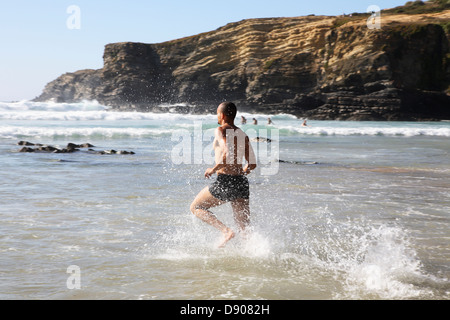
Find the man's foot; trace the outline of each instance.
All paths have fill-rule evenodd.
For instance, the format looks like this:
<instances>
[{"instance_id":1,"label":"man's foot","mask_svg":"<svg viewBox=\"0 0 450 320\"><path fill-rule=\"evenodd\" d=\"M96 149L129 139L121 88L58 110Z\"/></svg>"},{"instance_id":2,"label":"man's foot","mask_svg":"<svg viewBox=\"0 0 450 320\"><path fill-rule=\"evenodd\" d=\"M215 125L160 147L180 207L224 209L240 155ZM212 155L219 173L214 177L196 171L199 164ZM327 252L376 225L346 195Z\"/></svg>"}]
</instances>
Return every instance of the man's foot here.
<instances>
[{"instance_id":1,"label":"man's foot","mask_svg":"<svg viewBox=\"0 0 450 320\"><path fill-rule=\"evenodd\" d=\"M251 238L251 234L249 230L248 231L248 227L247 229L243 230L240 231L240 236L242 240L246 241L250 239Z\"/></svg>"},{"instance_id":2,"label":"man's foot","mask_svg":"<svg viewBox=\"0 0 450 320\"><path fill-rule=\"evenodd\" d=\"M232 230L227 228L227 231L224 232L224 239L218 247L221 248L223 248L227 242L231 240L235 235L235 234Z\"/></svg>"}]
</instances>

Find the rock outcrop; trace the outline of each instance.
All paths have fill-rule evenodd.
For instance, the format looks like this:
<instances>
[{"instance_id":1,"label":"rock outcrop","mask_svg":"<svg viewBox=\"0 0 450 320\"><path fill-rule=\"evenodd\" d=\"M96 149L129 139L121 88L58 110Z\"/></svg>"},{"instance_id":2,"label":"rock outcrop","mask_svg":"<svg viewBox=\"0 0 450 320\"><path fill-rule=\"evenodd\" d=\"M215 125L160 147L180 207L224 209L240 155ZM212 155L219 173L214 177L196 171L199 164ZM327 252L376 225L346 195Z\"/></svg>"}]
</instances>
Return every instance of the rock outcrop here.
<instances>
[{"instance_id":1,"label":"rock outcrop","mask_svg":"<svg viewBox=\"0 0 450 320\"><path fill-rule=\"evenodd\" d=\"M336 17L330 16L308 16L304 17L252 19L231 23L214 31L163 43L151 44L125 42L105 45L103 69L85 70L65 74L48 84L36 100L41 101L52 99L62 102L93 100L120 110L168 112L167 105L173 105L170 111L198 113L215 112L218 103L227 100L235 102L243 111L273 114L282 112L312 119L371 120L425 120L450 119L450 99L449 94L450 74L449 31L450 10L418 14L382 13L381 29L371 29L367 27L368 14Z\"/></svg>"},{"instance_id":2,"label":"rock outcrop","mask_svg":"<svg viewBox=\"0 0 450 320\"><path fill-rule=\"evenodd\" d=\"M97 151L91 148L95 147L88 143L80 144L68 143L65 148L59 148L49 145L45 145L38 143L33 143L26 141L20 141L16 144L23 146L19 151L25 153L71 153L79 151L84 148L90 148L86 150L88 153L99 154L103 155L106 154L110 154L131 155L136 154L132 151L120 150L121 151L111 150L105 150ZM32 146L37 147L32 149Z\"/></svg>"}]
</instances>

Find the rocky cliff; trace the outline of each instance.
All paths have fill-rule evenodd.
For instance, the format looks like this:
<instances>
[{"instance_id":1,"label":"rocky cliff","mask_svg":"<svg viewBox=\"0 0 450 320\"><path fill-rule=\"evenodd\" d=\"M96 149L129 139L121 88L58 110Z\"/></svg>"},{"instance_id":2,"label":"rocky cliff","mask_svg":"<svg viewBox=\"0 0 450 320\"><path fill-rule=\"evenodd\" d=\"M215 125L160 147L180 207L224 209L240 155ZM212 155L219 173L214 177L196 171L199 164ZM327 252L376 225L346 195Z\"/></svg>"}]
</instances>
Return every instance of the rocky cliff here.
<instances>
[{"instance_id":1,"label":"rocky cliff","mask_svg":"<svg viewBox=\"0 0 450 320\"><path fill-rule=\"evenodd\" d=\"M163 105L178 104L173 111L201 113L214 112L221 101L234 101L242 111L276 113L282 112L312 119L399 120L450 119L450 102L449 91L450 77L449 30L450 9L420 14L381 13L381 29L371 29L367 27L368 15L356 14L349 16L313 16L286 18L251 19L229 24L216 30L189 37L157 44L131 43L113 43L105 46L103 68L98 70L85 70L65 74L48 84L36 101L53 100L69 102L83 100L95 100L120 110L168 111Z\"/></svg>"}]
</instances>

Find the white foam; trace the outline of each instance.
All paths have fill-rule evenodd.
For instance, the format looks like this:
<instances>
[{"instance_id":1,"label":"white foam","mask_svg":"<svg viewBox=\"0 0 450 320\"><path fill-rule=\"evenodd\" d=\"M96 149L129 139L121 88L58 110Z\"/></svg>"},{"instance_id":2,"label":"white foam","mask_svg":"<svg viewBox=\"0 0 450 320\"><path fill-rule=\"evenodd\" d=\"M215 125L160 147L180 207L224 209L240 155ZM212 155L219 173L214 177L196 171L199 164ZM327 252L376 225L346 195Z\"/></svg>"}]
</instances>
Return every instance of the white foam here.
<instances>
[{"instance_id":1,"label":"white foam","mask_svg":"<svg viewBox=\"0 0 450 320\"><path fill-rule=\"evenodd\" d=\"M151 128L117 128L97 127L87 128L77 127L73 128L57 127L32 127L10 126L0 127L0 138L11 139L24 139L31 138L35 139L50 138L112 138L143 137L155 137L171 133L173 130L169 129Z\"/></svg>"},{"instance_id":2,"label":"white foam","mask_svg":"<svg viewBox=\"0 0 450 320\"><path fill-rule=\"evenodd\" d=\"M192 123L198 121L215 124L217 120L214 114L201 115L172 113L168 112L157 113L151 112L114 112L111 107L102 105L95 101L85 101L76 103L37 102L29 101L21 101L17 102L0 102L0 120L19 121L112 121L154 121L157 126L186 123ZM253 128L250 119L257 118L261 124L255 128L265 127L267 118L271 117L274 123L270 128L279 129L281 134L288 134L338 136L362 135L373 136L402 136L406 137L421 136L435 136L450 137L450 123L446 122L420 123L406 122L367 122L349 121L345 122L339 121L310 121L308 127L302 127L301 122L295 116L281 113L276 115L262 114L252 114L243 112L238 114L238 122L241 115L246 117L248 121L247 127ZM170 105L161 105L161 110L169 109Z\"/></svg>"},{"instance_id":3,"label":"white foam","mask_svg":"<svg viewBox=\"0 0 450 320\"><path fill-rule=\"evenodd\" d=\"M29 101L21 101L12 103L0 102L0 119L7 120L34 120L65 121L81 121L104 120L108 121L129 120L157 120L161 121L180 120L192 119L197 118L201 118L200 116L186 115L169 113L133 112L114 112L111 107L107 106L101 105L96 101L85 101L78 103L33 102ZM216 116L209 115L202 118L208 117L211 118Z\"/></svg>"},{"instance_id":4,"label":"white foam","mask_svg":"<svg viewBox=\"0 0 450 320\"><path fill-rule=\"evenodd\" d=\"M171 113L169 110L172 105L162 104L160 107L162 112L141 112L133 111L125 112L114 111L111 107L102 105L95 101L85 101L77 103L34 102L30 101L22 101L18 102L0 102L0 119L7 120L33 120L64 121L87 121L104 120L108 121L131 120L142 120L169 121L191 121L200 120L216 122L216 114L208 114L204 115ZM265 120L270 117L282 120L289 119L296 119L296 117L291 115L285 114L273 115L240 113L238 116L243 115L248 118L255 117Z\"/></svg>"},{"instance_id":5,"label":"white foam","mask_svg":"<svg viewBox=\"0 0 450 320\"><path fill-rule=\"evenodd\" d=\"M384 299L406 299L432 294L426 290L414 286L411 282L412 279L422 279L426 277L422 271L420 260L417 259L416 254L409 244L408 238L403 230L397 227L380 226L376 228L374 226L359 237L355 238L355 242L352 245L357 253L358 259L352 259L350 255L336 262L337 268L345 272L345 291L344 296L347 298L376 297Z\"/></svg>"},{"instance_id":6,"label":"white foam","mask_svg":"<svg viewBox=\"0 0 450 320\"><path fill-rule=\"evenodd\" d=\"M272 249L270 244L270 240L259 232L253 231L244 239L241 240L238 245L238 253L243 256L253 258L267 258L271 255Z\"/></svg>"},{"instance_id":7,"label":"white foam","mask_svg":"<svg viewBox=\"0 0 450 320\"><path fill-rule=\"evenodd\" d=\"M422 127L408 127L400 125L396 127L387 126L385 127L362 127L358 126L352 127L340 127L322 126L319 124L313 127L306 127L306 128L294 126L281 126L277 129L288 131L286 132L291 133L306 135L340 136L350 136L354 135L371 136L403 136L407 137L420 136L435 136L450 137L450 126L444 127L434 127L430 128Z\"/></svg>"},{"instance_id":8,"label":"white foam","mask_svg":"<svg viewBox=\"0 0 450 320\"><path fill-rule=\"evenodd\" d=\"M84 101L76 103L59 103L51 101L45 102L37 102L25 100L15 102L0 102L0 112L9 111L15 112L26 111L60 112L75 111L85 111L106 110L111 108L101 105L96 101Z\"/></svg>"}]
</instances>

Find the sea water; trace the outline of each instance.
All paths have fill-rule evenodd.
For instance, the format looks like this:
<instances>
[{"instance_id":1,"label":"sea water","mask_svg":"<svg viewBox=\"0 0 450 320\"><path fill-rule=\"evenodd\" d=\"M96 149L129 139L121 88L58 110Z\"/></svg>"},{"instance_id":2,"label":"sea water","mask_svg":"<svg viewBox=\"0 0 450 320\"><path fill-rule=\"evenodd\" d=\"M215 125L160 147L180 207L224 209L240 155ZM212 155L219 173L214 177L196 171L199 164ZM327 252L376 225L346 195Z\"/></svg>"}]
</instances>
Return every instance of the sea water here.
<instances>
[{"instance_id":1,"label":"sea water","mask_svg":"<svg viewBox=\"0 0 450 320\"><path fill-rule=\"evenodd\" d=\"M175 114L165 105L162 113L115 112L95 102L65 103L20 101L13 103L0 103L0 299L362 299L450 299L450 122L374 122L308 121L308 127L301 127L302 120L286 114L272 115L273 125L266 125L269 115L237 113L248 118L247 124L239 126L246 132L274 139L270 142L251 142L258 155L262 152L273 155L273 161L261 164L250 176L251 232L245 239L239 234L222 249L217 249L221 233L190 214L189 207L196 194L211 182L202 176L210 162L175 162L173 150L179 145L178 133L189 132L195 144L195 129L200 125L202 132L217 127L216 115ZM21 153L18 141L46 144L62 148L68 143L91 143L96 151L111 149L133 151L132 155L104 155L84 149L73 153ZM227 204L212 210L229 227L235 228L231 207ZM201 140L205 155L211 145L207 138ZM263 174L262 168L274 166L270 174ZM258 125L252 125L252 118L258 119Z\"/></svg>"}]
</instances>

